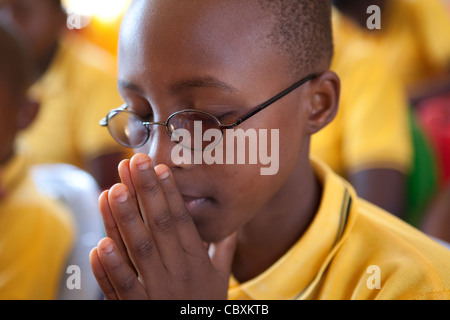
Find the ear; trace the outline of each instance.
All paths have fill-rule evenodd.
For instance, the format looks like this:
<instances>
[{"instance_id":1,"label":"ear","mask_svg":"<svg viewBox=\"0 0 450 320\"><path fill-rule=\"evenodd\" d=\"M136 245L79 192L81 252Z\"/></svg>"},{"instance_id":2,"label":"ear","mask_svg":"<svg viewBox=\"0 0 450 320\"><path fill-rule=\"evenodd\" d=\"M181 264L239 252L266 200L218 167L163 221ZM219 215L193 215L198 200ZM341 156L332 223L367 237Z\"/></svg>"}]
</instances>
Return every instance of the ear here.
<instances>
[{"instance_id":1,"label":"ear","mask_svg":"<svg viewBox=\"0 0 450 320\"><path fill-rule=\"evenodd\" d=\"M22 105L19 111L17 119L17 126L19 130L23 130L25 129L33 122L37 115L39 111L40 106L38 102L29 98L26 98L22 104Z\"/></svg>"},{"instance_id":2,"label":"ear","mask_svg":"<svg viewBox=\"0 0 450 320\"><path fill-rule=\"evenodd\" d=\"M332 71L326 71L313 80L311 88L312 91L310 104L307 117L306 129L308 134L311 135L319 131L331 122L335 117L338 111L340 92L340 78Z\"/></svg>"}]
</instances>

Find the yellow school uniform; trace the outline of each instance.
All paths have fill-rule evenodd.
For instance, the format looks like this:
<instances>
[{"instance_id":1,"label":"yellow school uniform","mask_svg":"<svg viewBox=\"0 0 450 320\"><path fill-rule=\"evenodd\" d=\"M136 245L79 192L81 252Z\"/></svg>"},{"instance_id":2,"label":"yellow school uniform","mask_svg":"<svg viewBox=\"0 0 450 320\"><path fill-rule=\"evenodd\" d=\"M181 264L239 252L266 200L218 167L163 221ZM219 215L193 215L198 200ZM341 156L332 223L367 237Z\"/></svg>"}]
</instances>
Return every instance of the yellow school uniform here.
<instances>
[{"instance_id":1,"label":"yellow school uniform","mask_svg":"<svg viewBox=\"0 0 450 320\"><path fill-rule=\"evenodd\" d=\"M402 82L408 85L437 74L441 74L447 71L450 66L450 16L440 0L395 0L386 2L387 8L381 12L381 29L375 32L365 29L358 28L348 19L342 17L334 22L335 32L339 33L344 37L355 34L355 29L359 29L360 40L362 44L367 43L375 45L381 54L387 58L393 72L397 72L401 78Z\"/></svg>"},{"instance_id":2,"label":"yellow school uniform","mask_svg":"<svg viewBox=\"0 0 450 320\"><path fill-rule=\"evenodd\" d=\"M385 60L373 50L365 46L359 46L353 43L354 36L336 32L334 36L335 40L335 53L331 68L341 79L341 92L338 112L334 120L326 127L311 137L311 153L325 161L336 172L344 176L366 169L381 168L394 169L406 174L411 166L412 148L408 118L408 106L406 96L402 85L400 81L388 66ZM339 19L338 13L334 12L334 21Z\"/></svg>"},{"instance_id":3,"label":"yellow school uniform","mask_svg":"<svg viewBox=\"0 0 450 320\"><path fill-rule=\"evenodd\" d=\"M74 236L74 223L68 211L57 203L40 195L36 189L28 173L27 159L22 155L17 155L2 168L1 183L5 190L5 196L0 199L0 299L53 299L57 297L59 283L64 272L63 267L72 247Z\"/></svg>"},{"instance_id":4,"label":"yellow school uniform","mask_svg":"<svg viewBox=\"0 0 450 320\"><path fill-rule=\"evenodd\" d=\"M450 251L432 240L419 231L379 208L357 197L351 186L319 160L313 160L315 171L324 188L320 208L310 226L294 246L266 271L248 282L240 283L234 278L230 281L229 299L398 299L450 299Z\"/></svg>"},{"instance_id":5,"label":"yellow school uniform","mask_svg":"<svg viewBox=\"0 0 450 320\"><path fill-rule=\"evenodd\" d=\"M97 49L76 38L66 38L60 45L55 57L47 72L43 76L30 90L31 95L41 103L41 108L36 120L22 135L23 142L30 151L34 163L68 163L86 169L83 164L103 154L117 152L122 149L110 136L107 130L99 126L99 119L103 118L110 110L122 104L117 88L115 76L108 72L111 68L109 57Z\"/></svg>"}]
</instances>

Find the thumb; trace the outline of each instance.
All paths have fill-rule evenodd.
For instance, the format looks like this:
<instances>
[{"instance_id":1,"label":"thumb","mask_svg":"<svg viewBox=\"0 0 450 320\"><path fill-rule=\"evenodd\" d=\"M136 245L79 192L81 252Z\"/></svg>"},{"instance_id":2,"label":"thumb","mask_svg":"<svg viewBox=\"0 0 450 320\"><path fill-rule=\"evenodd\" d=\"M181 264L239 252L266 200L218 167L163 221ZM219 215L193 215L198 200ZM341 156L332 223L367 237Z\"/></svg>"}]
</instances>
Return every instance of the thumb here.
<instances>
[{"instance_id":1,"label":"thumb","mask_svg":"<svg viewBox=\"0 0 450 320\"><path fill-rule=\"evenodd\" d=\"M228 279L231 273L231 268L236 247L237 243L237 232L236 232L219 242L210 245L208 253L211 259L212 264L219 273L224 279Z\"/></svg>"}]
</instances>

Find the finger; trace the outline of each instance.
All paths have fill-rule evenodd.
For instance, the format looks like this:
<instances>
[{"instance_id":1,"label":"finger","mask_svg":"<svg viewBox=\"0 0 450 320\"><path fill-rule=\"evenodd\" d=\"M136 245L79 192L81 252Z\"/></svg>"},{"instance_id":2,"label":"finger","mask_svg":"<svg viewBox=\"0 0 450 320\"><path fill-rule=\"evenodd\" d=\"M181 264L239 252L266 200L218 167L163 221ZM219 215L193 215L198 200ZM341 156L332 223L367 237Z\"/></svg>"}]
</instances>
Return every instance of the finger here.
<instances>
[{"instance_id":1,"label":"finger","mask_svg":"<svg viewBox=\"0 0 450 320\"><path fill-rule=\"evenodd\" d=\"M219 273L222 277L224 279L228 280L230 276L232 264L237 243L237 231L223 240L217 243L212 244L210 249L211 261L214 266Z\"/></svg>"},{"instance_id":2,"label":"finger","mask_svg":"<svg viewBox=\"0 0 450 320\"><path fill-rule=\"evenodd\" d=\"M130 170L139 205L143 218L150 230L162 260L165 266L170 263L179 264L183 258L184 254L175 225L175 221L168 206L165 196L157 176L154 170L152 161L146 154L137 154L130 160Z\"/></svg>"},{"instance_id":3,"label":"finger","mask_svg":"<svg viewBox=\"0 0 450 320\"><path fill-rule=\"evenodd\" d=\"M116 293L114 288L109 280L107 275L100 262L97 251L97 246L91 250L89 255L90 265L91 263L91 268L99 286L106 300L118 300L118 297Z\"/></svg>"},{"instance_id":4,"label":"finger","mask_svg":"<svg viewBox=\"0 0 450 320\"><path fill-rule=\"evenodd\" d=\"M112 240L108 238L104 238L99 242L97 251L100 262L107 276L119 299L134 300L148 298L147 292L142 286L137 276L125 261Z\"/></svg>"},{"instance_id":5,"label":"finger","mask_svg":"<svg viewBox=\"0 0 450 320\"><path fill-rule=\"evenodd\" d=\"M128 189L133 200L135 200L137 204L137 199L135 191L131 177L129 165L130 164L130 160L128 159L124 159L126 160L121 161L118 167L119 175L122 183L126 185Z\"/></svg>"},{"instance_id":6,"label":"finger","mask_svg":"<svg viewBox=\"0 0 450 320\"><path fill-rule=\"evenodd\" d=\"M109 198L109 191L107 190L100 195L99 200L99 206L102 216L105 228L106 236L112 239L126 260L128 264L132 267L133 265L129 259L126 247L124 243L118 227L116 222L112 214L108 198Z\"/></svg>"},{"instance_id":7,"label":"finger","mask_svg":"<svg viewBox=\"0 0 450 320\"><path fill-rule=\"evenodd\" d=\"M187 208L183 198L178 189L171 171L170 168L165 165L159 165L154 168L157 175L171 213L175 221L175 223L181 244L186 251L192 254L196 252L202 252L206 255L205 245L199 234L191 215Z\"/></svg>"},{"instance_id":8,"label":"finger","mask_svg":"<svg viewBox=\"0 0 450 320\"><path fill-rule=\"evenodd\" d=\"M126 186L122 184L116 184L111 189L109 193L109 201L112 214L116 222L127 253L137 271L144 281L156 277L158 278L163 277L163 265L153 239L148 229L145 225L136 204L132 199Z\"/></svg>"}]
</instances>

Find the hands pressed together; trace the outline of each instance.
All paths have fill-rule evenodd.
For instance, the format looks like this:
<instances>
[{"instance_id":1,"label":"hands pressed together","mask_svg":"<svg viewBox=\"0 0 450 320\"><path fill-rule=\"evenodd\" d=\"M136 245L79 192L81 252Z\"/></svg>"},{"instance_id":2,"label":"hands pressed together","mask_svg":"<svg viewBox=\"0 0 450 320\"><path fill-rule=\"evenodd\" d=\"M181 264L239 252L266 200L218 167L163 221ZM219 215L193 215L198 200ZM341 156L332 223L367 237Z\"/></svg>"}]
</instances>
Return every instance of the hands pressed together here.
<instances>
[{"instance_id":1,"label":"hands pressed together","mask_svg":"<svg viewBox=\"0 0 450 320\"><path fill-rule=\"evenodd\" d=\"M210 258L207 246L201 239L193 220L177 187L171 171L166 165L159 165L154 168L150 157L144 154L137 154L130 160L123 160L119 166L119 172L122 183L114 185L111 189L102 193L99 199L99 204L105 227L106 235L90 253L91 268L106 299L226 299L231 266L236 242L235 234L214 245L214 253Z\"/></svg>"}]
</instances>

